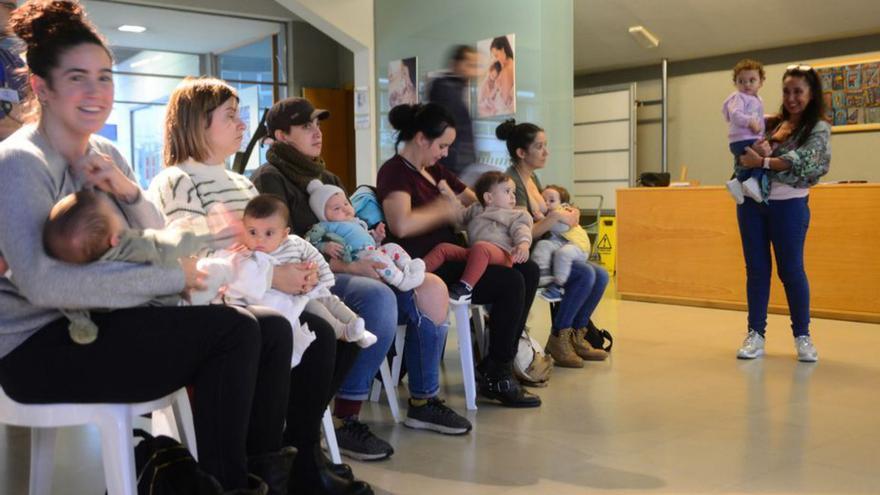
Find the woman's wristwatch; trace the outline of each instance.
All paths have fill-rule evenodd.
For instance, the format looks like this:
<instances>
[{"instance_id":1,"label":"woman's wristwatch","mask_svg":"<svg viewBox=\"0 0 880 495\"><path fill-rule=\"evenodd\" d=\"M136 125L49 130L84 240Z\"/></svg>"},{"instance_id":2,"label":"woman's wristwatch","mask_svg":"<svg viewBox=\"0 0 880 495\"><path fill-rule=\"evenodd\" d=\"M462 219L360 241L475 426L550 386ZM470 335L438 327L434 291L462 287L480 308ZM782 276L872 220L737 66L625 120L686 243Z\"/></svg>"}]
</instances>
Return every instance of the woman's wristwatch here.
<instances>
[{"instance_id":1,"label":"woman's wristwatch","mask_svg":"<svg viewBox=\"0 0 880 495\"><path fill-rule=\"evenodd\" d=\"M763 169L765 169L769 170L770 168L770 157L764 157L763 160Z\"/></svg>"}]
</instances>

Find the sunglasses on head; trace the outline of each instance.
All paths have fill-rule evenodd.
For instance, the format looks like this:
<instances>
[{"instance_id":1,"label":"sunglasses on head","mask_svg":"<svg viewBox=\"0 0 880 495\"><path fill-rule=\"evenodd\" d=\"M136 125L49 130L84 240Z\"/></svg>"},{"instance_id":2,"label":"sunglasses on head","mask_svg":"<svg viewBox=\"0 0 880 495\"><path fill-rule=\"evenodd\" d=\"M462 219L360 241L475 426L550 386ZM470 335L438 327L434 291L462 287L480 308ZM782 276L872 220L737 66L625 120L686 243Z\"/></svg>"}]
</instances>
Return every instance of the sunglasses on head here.
<instances>
[{"instance_id":1,"label":"sunglasses on head","mask_svg":"<svg viewBox=\"0 0 880 495\"><path fill-rule=\"evenodd\" d=\"M812 66L801 64L793 64L788 66L784 69L788 72L791 71L808 72L813 70Z\"/></svg>"}]
</instances>

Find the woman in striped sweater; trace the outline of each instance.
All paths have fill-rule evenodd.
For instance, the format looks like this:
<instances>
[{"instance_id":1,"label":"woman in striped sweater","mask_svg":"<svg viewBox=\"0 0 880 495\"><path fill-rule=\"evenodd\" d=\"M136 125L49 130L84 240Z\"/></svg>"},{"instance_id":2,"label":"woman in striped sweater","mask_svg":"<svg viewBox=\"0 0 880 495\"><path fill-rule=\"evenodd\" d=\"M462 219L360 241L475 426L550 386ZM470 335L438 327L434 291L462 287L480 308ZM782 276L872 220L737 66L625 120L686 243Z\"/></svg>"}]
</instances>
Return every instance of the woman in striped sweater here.
<instances>
[{"instance_id":1,"label":"woman in striped sweater","mask_svg":"<svg viewBox=\"0 0 880 495\"><path fill-rule=\"evenodd\" d=\"M223 81L211 78L191 78L183 81L170 96L165 123L165 170L154 178L148 192L166 217L168 224L198 229L206 228L208 211L212 205L220 204L234 214L241 215L249 201L259 193L246 177L226 169L225 161L240 148L245 126L239 115L237 91ZM337 341L333 330L327 322L305 311L299 319L316 334L316 339L306 350L299 365L291 370L284 443L297 447L298 451L290 479L291 491L297 493L364 494L373 493L366 483L354 480L350 468L345 465L329 465L319 447L320 427L323 411L356 358L359 349L356 344ZM320 281L315 263L299 263L276 266L273 272L272 287L285 293L298 295L307 293Z\"/></svg>"}]
</instances>

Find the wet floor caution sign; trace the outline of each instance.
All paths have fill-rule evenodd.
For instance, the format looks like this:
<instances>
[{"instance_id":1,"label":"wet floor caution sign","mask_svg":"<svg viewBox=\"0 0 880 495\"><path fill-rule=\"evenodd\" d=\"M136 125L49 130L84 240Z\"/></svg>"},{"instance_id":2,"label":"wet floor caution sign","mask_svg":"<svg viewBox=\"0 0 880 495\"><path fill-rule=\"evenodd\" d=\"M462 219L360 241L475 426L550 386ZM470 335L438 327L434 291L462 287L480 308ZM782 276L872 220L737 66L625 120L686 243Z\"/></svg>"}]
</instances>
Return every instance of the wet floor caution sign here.
<instances>
[{"instance_id":1,"label":"wet floor caution sign","mask_svg":"<svg viewBox=\"0 0 880 495\"><path fill-rule=\"evenodd\" d=\"M600 217L598 230L596 250L598 254L598 263L604 267L612 274L615 272L616 250L616 217Z\"/></svg>"}]
</instances>

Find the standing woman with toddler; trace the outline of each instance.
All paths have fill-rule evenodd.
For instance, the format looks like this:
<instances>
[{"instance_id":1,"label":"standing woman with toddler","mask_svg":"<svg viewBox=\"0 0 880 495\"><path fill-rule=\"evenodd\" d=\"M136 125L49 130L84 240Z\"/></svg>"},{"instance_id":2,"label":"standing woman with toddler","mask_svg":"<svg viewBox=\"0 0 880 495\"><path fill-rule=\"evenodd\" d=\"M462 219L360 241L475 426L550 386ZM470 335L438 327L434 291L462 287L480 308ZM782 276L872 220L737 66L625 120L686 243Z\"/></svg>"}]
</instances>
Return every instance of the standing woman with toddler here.
<instances>
[{"instance_id":1,"label":"standing woman with toddler","mask_svg":"<svg viewBox=\"0 0 880 495\"><path fill-rule=\"evenodd\" d=\"M0 144L0 252L12 274L0 276L0 384L8 396L21 403L117 403L152 401L191 384L194 388L194 420L200 467L216 478L228 493L261 494L266 487L249 472L267 480L284 467L291 453L282 449L281 434L286 403L291 352L290 325L282 318L224 306L180 307L145 306L153 298L202 288L202 276L191 259L182 259L176 269L120 262L71 265L50 258L43 250L43 225L54 203L69 194L88 188L108 197L131 228L162 228L162 214L144 197L127 162L113 145L97 135L112 110L114 91L111 51L77 2L32 0L13 12L10 27L26 43L30 86L39 104L36 125L26 125ZM100 331L95 342L81 346L70 339L67 319L56 308L112 308L91 314Z\"/></svg>"},{"instance_id":2,"label":"standing woman with toddler","mask_svg":"<svg viewBox=\"0 0 880 495\"><path fill-rule=\"evenodd\" d=\"M810 219L809 190L829 169L831 156L830 145L831 126L823 120L824 113L821 80L814 69L804 64L788 66L782 78L783 100L779 115L768 120L768 139L757 142L738 158L737 170L762 168L769 173L769 195L766 204L747 199L737 206L737 215L746 265L748 313L748 333L736 356L741 359L754 359L764 354L765 335L772 271L770 248L772 244L777 264L777 271L784 287L788 303L796 353L799 361L812 362L818 361L818 354L809 334L810 312L809 285L804 266L804 245Z\"/></svg>"}]
</instances>

